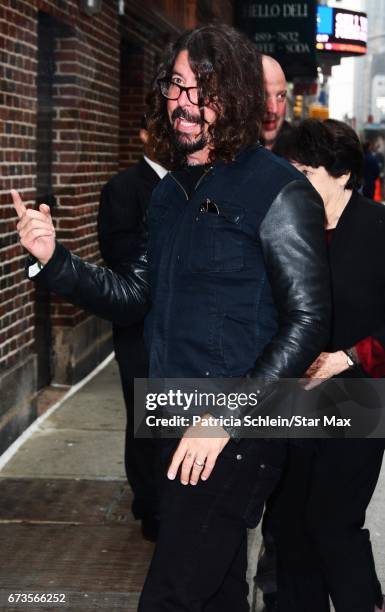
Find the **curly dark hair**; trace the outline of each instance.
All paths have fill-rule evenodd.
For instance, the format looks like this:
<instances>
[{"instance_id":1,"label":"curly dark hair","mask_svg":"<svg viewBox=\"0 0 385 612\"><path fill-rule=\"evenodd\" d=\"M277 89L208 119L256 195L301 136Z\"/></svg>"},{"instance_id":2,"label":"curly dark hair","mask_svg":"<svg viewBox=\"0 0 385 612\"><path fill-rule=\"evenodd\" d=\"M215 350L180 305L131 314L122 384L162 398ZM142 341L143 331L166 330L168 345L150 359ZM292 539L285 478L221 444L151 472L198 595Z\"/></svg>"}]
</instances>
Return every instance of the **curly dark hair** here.
<instances>
[{"instance_id":1,"label":"curly dark hair","mask_svg":"<svg viewBox=\"0 0 385 612\"><path fill-rule=\"evenodd\" d=\"M210 152L210 161L219 160L232 161L240 149L255 144L258 140L265 107L263 73L261 57L254 44L244 35L233 28L220 24L211 24L185 33L168 47L157 71L148 99L148 109L146 114L150 136L156 158L166 163L169 168L178 167L183 161L174 144L170 122L167 115L167 101L159 91L158 80L171 77L176 58L181 51L187 50L191 68L196 76L201 99L205 100L205 105L213 108L218 112L216 121L209 126Z\"/></svg>"},{"instance_id":2,"label":"curly dark hair","mask_svg":"<svg viewBox=\"0 0 385 612\"><path fill-rule=\"evenodd\" d=\"M337 178L350 172L350 176L345 186L346 189L358 189L362 183L363 161L363 150L358 137L354 130L347 124L338 120L330 119L323 121L312 119L306 119L282 136L282 140L278 137L275 150L279 155L289 160L313 167L323 166L330 175Z\"/></svg>"}]
</instances>

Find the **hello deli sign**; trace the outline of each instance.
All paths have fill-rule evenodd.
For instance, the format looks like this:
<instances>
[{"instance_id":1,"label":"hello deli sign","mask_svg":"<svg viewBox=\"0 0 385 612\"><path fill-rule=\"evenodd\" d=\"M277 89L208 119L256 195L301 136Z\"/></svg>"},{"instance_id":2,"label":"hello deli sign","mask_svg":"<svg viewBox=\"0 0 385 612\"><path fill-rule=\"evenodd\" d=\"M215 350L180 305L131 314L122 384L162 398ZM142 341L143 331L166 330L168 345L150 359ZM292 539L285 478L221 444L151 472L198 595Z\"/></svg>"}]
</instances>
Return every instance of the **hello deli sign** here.
<instances>
[{"instance_id":1,"label":"hello deli sign","mask_svg":"<svg viewBox=\"0 0 385 612\"><path fill-rule=\"evenodd\" d=\"M317 76L316 49L317 19L317 0L303 0L299 2L275 1L236 0L234 4L234 14L235 26L247 34L255 43L260 52L272 56L280 62L289 80L303 77L312 78Z\"/></svg>"}]
</instances>

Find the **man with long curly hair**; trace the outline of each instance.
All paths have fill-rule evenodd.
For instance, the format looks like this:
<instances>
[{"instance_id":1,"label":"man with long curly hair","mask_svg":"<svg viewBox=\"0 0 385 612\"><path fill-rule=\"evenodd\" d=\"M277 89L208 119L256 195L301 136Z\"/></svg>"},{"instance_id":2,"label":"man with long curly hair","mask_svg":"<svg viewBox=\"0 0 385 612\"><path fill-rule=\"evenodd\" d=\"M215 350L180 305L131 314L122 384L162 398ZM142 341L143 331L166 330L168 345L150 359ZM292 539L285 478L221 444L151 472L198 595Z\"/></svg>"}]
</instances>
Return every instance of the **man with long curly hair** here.
<instances>
[{"instance_id":1,"label":"man with long curly hair","mask_svg":"<svg viewBox=\"0 0 385 612\"><path fill-rule=\"evenodd\" d=\"M103 317L128 323L146 312L146 336L150 359L150 378L244 377L245 385L254 383L262 405L278 378L301 376L325 346L329 328L329 282L323 231L324 215L322 201L305 178L286 162L280 160L257 142L264 111L262 60L251 42L236 30L222 25L209 25L184 34L167 49L153 86L147 118L158 160L166 159L173 169L154 190L149 213L149 242L138 244L116 274L107 269L87 264L56 243L49 208L42 204L39 211L27 210L15 191L14 202L20 219L18 227L22 243L38 261L31 266L37 280L57 293ZM162 440L162 456L168 471L163 483L159 537L139 606L140 612L238 612L248 611L246 575L247 527L259 523L265 500L280 476L285 453L284 444L260 439L244 439L239 428L217 426L211 437L205 436L202 422L189 429L180 441ZM240 417L250 413L251 405L237 410Z\"/></svg>"}]
</instances>

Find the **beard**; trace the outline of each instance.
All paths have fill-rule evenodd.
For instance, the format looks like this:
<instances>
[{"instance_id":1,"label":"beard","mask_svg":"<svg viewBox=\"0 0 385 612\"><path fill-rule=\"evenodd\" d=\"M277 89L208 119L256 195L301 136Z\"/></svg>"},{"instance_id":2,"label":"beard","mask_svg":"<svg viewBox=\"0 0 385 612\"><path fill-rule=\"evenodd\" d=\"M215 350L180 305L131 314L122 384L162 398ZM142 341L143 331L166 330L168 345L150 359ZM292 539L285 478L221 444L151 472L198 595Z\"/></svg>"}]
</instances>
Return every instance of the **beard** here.
<instances>
[{"instance_id":1,"label":"beard","mask_svg":"<svg viewBox=\"0 0 385 612\"><path fill-rule=\"evenodd\" d=\"M171 127L171 134L174 147L179 155L184 156L202 150L208 143L207 135L202 131L205 123L203 117L200 115L192 115L186 110L178 106L173 112L171 116L172 122L181 117L187 121L195 123L201 127L201 132L197 135L187 134Z\"/></svg>"}]
</instances>

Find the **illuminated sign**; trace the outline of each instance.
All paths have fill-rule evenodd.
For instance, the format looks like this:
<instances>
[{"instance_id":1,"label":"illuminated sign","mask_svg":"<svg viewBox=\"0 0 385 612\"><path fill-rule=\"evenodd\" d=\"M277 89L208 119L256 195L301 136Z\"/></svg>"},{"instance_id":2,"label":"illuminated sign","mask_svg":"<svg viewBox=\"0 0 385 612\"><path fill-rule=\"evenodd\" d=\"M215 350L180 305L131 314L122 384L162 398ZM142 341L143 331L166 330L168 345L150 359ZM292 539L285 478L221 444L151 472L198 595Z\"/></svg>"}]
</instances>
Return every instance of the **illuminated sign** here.
<instances>
[{"instance_id":1,"label":"illuminated sign","mask_svg":"<svg viewBox=\"0 0 385 612\"><path fill-rule=\"evenodd\" d=\"M318 6L317 13L317 30L316 45L317 51L333 52L342 53L350 55L360 55L366 53L367 35L367 31L368 21L365 13L325 6Z\"/></svg>"},{"instance_id":2,"label":"illuminated sign","mask_svg":"<svg viewBox=\"0 0 385 612\"><path fill-rule=\"evenodd\" d=\"M316 40L317 0L299 0L295 1L281 0L234 0L234 22L237 28L246 33L254 42L260 52L272 56L280 62L289 81L299 77L312 79L317 77Z\"/></svg>"},{"instance_id":3,"label":"illuminated sign","mask_svg":"<svg viewBox=\"0 0 385 612\"><path fill-rule=\"evenodd\" d=\"M333 8L326 6L318 6L317 13L317 34L325 34L329 35L333 34Z\"/></svg>"}]
</instances>

